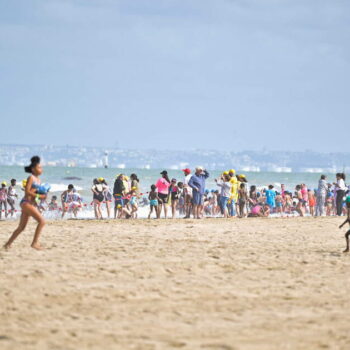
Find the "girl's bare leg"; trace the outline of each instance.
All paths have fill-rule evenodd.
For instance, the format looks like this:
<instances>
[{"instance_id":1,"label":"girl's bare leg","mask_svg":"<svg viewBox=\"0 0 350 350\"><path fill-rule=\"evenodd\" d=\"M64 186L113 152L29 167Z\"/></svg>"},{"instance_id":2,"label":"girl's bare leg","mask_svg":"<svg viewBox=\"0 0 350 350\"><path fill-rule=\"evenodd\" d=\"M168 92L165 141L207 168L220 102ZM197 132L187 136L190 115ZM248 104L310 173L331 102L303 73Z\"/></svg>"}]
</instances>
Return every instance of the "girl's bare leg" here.
<instances>
[{"instance_id":1,"label":"girl's bare leg","mask_svg":"<svg viewBox=\"0 0 350 350\"><path fill-rule=\"evenodd\" d=\"M24 211L22 209L22 213L21 215L19 224L17 228L13 233L6 244L4 246L5 249L9 249L10 248L12 244L19 235L19 234L23 232L27 225L29 219L29 215Z\"/></svg>"},{"instance_id":2,"label":"girl's bare leg","mask_svg":"<svg viewBox=\"0 0 350 350\"><path fill-rule=\"evenodd\" d=\"M344 253L347 252L349 252L349 242L350 230L345 234L346 244L346 250L345 248Z\"/></svg>"},{"instance_id":3,"label":"girl's bare leg","mask_svg":"<svg viewBox=\"0 0 350 350\"><path fill-rule=\"evenodd\" d=\"M42 230L45 225L45 221L41 214L37 208L29 204L23 206L22 211L25 210L25 212L29 215L27 216L32 216L38 223L31 246L33 248L38 250L42 250L43 249L39 242L40 237L41 233Z\"/></svg>"},{"instance_id":4,"label":"girl's bare leg","mask_svg":"<svg viewBox=\"0 0 350 350\"><path fill-rule=\"evenodd\" d=\"M106 201L107 215L109 220L110 216L110 202L108 201Z\"/></svg>"}]
</instances>

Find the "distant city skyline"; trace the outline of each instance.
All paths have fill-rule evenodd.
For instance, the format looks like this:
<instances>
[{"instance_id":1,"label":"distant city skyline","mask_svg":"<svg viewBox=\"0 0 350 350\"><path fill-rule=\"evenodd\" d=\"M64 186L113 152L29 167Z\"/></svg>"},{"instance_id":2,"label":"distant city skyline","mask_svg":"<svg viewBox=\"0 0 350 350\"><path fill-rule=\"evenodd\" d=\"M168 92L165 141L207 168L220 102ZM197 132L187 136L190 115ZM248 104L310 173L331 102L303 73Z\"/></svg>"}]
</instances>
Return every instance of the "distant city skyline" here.
<instances>
[{"instance_id":1,"label":"distant city skyline","mask_svg":"<svg viewBox=\"0 0 350 350\"><path fill-rule=\"evenodd\" d=\"M33 154L41 156L43 165L58 167L70 167L101 168L107 165L111 168L119 168L158 169L163 168L175 170L179 170L189 167L194 167L200 164L211 170L234 169L250 172L262 172L267 171L281 173L301 172L316 173L334 173L338 171L350 172L350 152L335 153L329 154L314 152L255 151L245 151L241 152L235 151L203 150L144 150L107 148L99 147L79 147L44 145L0 145L0 166L5 165L26 165Z\"/></svg>"},{"instance_id":2,"label":"distant city skyline","mask_svg":"<svg viewBox=\"0 0 350 350\"><path fill-rule=\"evenodd\" d=\"M350 2L338 0L331 1L217 0L168 1L164 0L89 0L28 0L0 1L0 119L2 131L0 143L43 144L103 147L107 148L176 150L201 149L226 151L261 150L340 152L345 151L350 128L350 100L348 96L350 87Z\"/></svg>"}]
</instances>

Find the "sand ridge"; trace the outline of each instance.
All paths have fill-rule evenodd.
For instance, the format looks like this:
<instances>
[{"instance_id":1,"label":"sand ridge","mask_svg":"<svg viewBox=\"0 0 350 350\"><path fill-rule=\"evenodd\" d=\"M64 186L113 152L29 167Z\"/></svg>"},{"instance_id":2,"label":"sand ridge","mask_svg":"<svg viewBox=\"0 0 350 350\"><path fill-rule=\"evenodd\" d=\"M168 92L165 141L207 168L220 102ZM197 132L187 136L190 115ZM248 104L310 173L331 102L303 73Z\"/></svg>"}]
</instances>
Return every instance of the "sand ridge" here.
<instances>
[{"instance_id":1,"label":"sand ridge","mask_svg":"<svg viewBox=\"0 0 350 350\"><path fill-rule=\"evenodd\" d=\"M50 221L44 229L42 242L48 249L41 252L29 248L34 228L33 222L14 244L10 252L0 251L0 302L0 349L9 349L205 349L347 349L350 343L349 326L349 279L350 255L341 253L345 243L343 237L346 229L338 230L342 218L316 218L268 219L253 219L154 220L116 221ZM16 226L16 222L0 222L0 237L4 243Z\"/></svg>"}]
</instances>

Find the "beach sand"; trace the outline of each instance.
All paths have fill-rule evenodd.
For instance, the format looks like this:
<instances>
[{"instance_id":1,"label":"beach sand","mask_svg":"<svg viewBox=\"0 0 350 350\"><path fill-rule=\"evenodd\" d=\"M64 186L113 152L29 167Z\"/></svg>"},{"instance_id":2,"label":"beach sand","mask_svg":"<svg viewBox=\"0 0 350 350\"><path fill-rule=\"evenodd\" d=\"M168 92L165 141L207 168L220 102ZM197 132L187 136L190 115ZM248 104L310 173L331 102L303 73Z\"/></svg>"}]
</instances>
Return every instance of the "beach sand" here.
<instances>
[{"instance_id":1,"label":"beach sand","mask_svg":"<svg viewBox=\"0 0 350 350\"><path fill-rule=\"evenodd\" d=\"M350 277L350 255L342 253L346 228L337 229L343 218L294 218L290 219L234 219L110 221L59 221L47 223L41 241L49 249L39 252L29 248L34 228L33 222L8 252L0 251L0 349L63 349L207 349L211 350L252 349L350 349ZM0 239L5 242L17 222L0 222Z\"/></svg>"}]
</instances>

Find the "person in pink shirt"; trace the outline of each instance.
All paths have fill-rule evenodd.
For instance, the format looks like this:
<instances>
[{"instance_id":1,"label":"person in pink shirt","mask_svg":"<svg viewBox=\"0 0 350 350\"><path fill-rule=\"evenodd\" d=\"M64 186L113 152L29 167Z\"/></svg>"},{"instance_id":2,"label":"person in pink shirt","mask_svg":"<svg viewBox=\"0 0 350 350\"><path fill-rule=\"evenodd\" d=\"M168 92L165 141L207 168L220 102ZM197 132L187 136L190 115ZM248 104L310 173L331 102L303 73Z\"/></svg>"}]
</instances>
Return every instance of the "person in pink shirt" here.
<instances>
[{"instance_id":1,"label":"person in pink shirt","mask_svg":"<svg viewBox=\"0 0 350 350\"><path fill-rule=\"evenodd\" d=\"M167 207L169 192L169 188L171 183L168 177L168 174L166 170L165 170L161 172L162 177L158 179L155 185L158 191L158 196L160 200L159 205L159 216L161 215L162 209L163 207L164 209L164 214L166 219L167 217L167 213L168 209Z\"/></svg>"}]
</instances>

